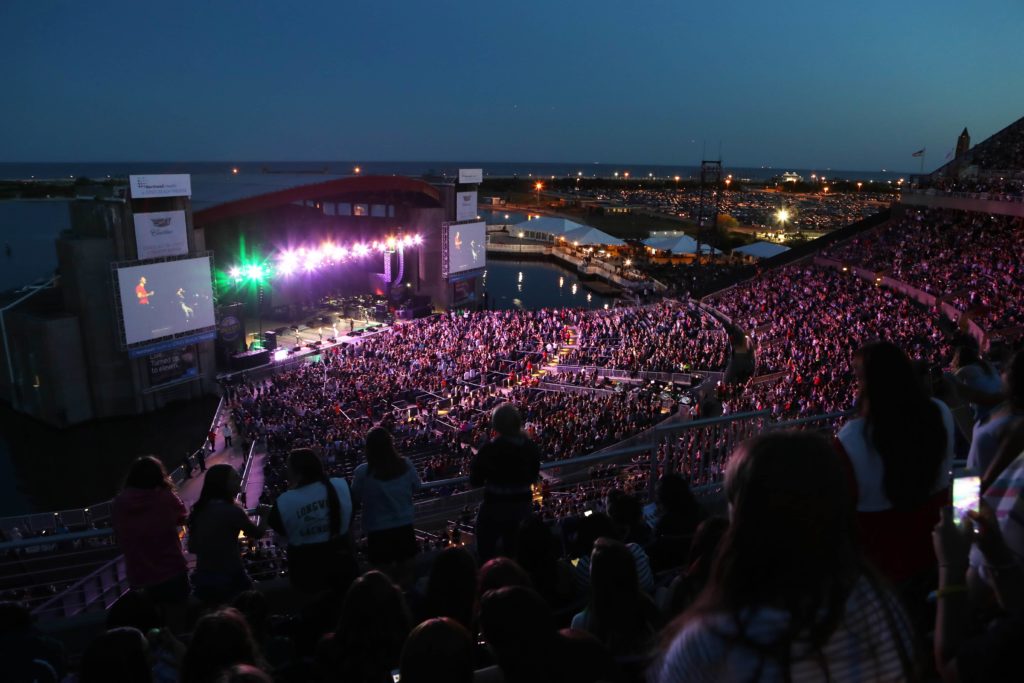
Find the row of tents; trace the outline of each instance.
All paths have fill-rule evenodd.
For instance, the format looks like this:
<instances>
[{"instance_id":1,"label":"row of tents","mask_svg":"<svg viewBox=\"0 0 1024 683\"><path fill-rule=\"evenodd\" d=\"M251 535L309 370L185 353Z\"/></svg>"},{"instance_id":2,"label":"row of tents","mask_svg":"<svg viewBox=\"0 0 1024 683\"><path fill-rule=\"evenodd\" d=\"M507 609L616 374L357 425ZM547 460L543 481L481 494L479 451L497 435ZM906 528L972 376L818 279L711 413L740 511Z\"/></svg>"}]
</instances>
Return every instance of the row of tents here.
<instances>
[{"instance_id":1,"label":"row of tents","mask_svg":"<svg viewBox=\"0 0 1024 683\"><path fill-rule=\"evenodd\" d=\"M593 227L577 223L568 219L548 216L545 216L518 223L515 227L521 230L549 234L555 239L563 239L567 242L581 246L599 245L608 246L624 246L624 241ZM660 251L669 251L674 254L697 254L698 244L694 238L681 232L657 233L642 241L644 245ZM790 249L782 245L768 242L756 242L733 250L733 254L739 254L756 258L769 258ZM707 244L700 244L700 253L705 254L711 253L718 254L723 253Z\"/></svg>"}]
</instances>

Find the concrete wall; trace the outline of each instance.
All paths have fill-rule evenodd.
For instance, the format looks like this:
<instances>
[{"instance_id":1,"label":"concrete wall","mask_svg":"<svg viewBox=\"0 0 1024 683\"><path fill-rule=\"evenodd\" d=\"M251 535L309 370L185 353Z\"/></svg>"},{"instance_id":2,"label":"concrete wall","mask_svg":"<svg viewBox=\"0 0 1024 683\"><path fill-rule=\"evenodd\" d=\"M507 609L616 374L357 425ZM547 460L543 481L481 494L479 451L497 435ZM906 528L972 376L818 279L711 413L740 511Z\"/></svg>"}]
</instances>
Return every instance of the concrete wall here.
<instances>
[{"instance_id":1,"label":"concrete wall","mask_svg":"<svg viewBox=\"0 0 1024 683\"><path fill-rule=\"evenodd\" d=\"M57 248L65 310L79 318L94 413L98 417L137 413L139 409L136 399L132 365L122 349L115 310L115 298L111 262L116 261L114 238L84 237L80 238L68 237L57 240Z\"/></svg>"},{"instance_id":2,"label":"concrete wall","mask_svg":"<svg viewBox=\"0 0 1024 683\"><path fill-rule=\"evenodd\" d=\"M14 310L7 317L8 338L11 345L12 359L17 370L15 378L19 410L50 424L62 427L90 420L93 416L86 365L78 319L70 314L38 315L31 311Z\"/></svg>"},{"instance_id":3,"label":"concrete wall","mask_svg":"<svg viewBox=\"0 0 1024 683\"><path fill-rule=\"evenodd\" d=\"M1024 198L1015 197L1012 201L989 198L988 194L956 193L945 193L934 190L904 191L900 199L902 205L933 208L942 208L1002 215L1024 217Z\"/></svg>"}]
</instances>

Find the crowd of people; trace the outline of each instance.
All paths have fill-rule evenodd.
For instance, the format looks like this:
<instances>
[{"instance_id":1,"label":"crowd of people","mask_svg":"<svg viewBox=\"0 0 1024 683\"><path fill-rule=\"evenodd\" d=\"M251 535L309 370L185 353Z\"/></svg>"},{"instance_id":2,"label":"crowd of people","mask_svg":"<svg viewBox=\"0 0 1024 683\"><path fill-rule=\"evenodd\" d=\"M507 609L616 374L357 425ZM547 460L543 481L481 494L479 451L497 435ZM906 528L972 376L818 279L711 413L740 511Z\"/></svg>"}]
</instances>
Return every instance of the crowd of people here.
<instances>
[{"instance_id":1,"label":"crowd of people","mask_svg":"<svg viewBox=\"0 0 1024 683\"><path fill-rule=\"evenodd\" d=\"M966 681L1013 680L1024 627L1024 538L1014 517L1024 472L1024 354L1019 351L1002 369L999 398L1010 412L981 480L981 500L955 511L949 508L955 427L948 404L931 396L911 358L892 342L871 342L852 354L860 410L830 439L814 431L766 431L740 443L723 463L726 517L700 505L683 474L662 472L653 505L645 507L640 468L603 465L578 485L582 505L554 513L559 496L548 506L533 501L543 450L525 431L525 417L509 402L491 411L491 436L472 459L471 482L485 491L470 546L456 545L414 560L412 501L419 484L413 463L400 455L388 430L377 426L363 442L364 461L351 480L327 475L320 455L298 448L287 455L288 487L253 522L237 502L238 474L218 463L206 472L201 497L189 510L182 504L158 459L144 456L133 464L115 504L115 525L133 589L109 608L104 629L73 663L59 643L34 628L23 607L0 605L1 653L11 680L58 681L72 667L79 681L389 681L610 681ZM287 546L287 587L254 585L238 562L240 534L257 539L271 528ZM352 523L360 507L372 539L369 554L355 552ZM196 563L190 574L177 529L184 524Z\"/></svg>"},{"instance_id":2,"label":"crowd of people","mask_svg":"<svg viewBox=\"0 0 1024 683\"><path fill-rule=\"evenodd\" d=\"M779 417L791 418L849 410L853 407L855 383L848 350L873 339L884 338L893 341L930 367L945 368L952 358L952 349L938 314L928 310L893 291L838 269L801 263L772 271L711 298L708 302L731 319L740 328L749 332L755 346L756 366L754 377L741 386L725 386L721 392L725 412L768 411Z\"/></svg>"},{"instance_id":3,"label":"crowd of people","mask_svg":"<svg viewBox=\"0 0 1024 683\"><path fill-rule=\"evenodd\" d=\"M729 359L730 345L725 329L716 318L692 303L684 305L663 303L646 307L600 311L578 320L575 326L579 339L563 359L564 365L597 366L633 371L688 372L694 369L723 370Z\"/></svg>"},{"instance_id":4,"label":"crowd of people","mask_svg":"<svg viewBox=\"0 0 1024 683\"><path fill-rule=\"evenodd\" d=\"M828 251L827 256L883 274L936 296L946 298L960 310L966 313L986 331L995 332L1024 324L1024 241L1020 240L1021 221L1019 217L966 212L943 209L908 209L902 216L875 230L857 237Z\"/></svg>"}]
</instances>

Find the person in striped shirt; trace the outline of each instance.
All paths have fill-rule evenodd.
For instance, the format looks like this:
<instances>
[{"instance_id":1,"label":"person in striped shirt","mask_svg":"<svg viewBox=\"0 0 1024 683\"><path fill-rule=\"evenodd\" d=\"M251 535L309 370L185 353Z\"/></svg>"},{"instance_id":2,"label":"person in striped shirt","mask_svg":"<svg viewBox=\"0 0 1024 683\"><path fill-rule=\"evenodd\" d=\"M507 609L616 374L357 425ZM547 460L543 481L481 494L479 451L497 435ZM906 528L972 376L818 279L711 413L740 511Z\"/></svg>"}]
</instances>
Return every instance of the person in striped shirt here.
<instances>
[{"instance_id":1,"label":"person in striped shirt","mask_svg":"<svg viewBox=\"0 0 1024 683\"><path fill-rule=\"evenodd\" d=\"M830 681L837 683L872 681L901 681L915 678L912 632L896 598L877 581L863 560L856 542L853 505L841 461L823 437L808 433L779 432L762 435L742 444L728 463L725 485L731 524L720 546L709 582L696 602L663 632L663 655L652 665L651 683L718 681Z\"/></svg>"}]
</instances>

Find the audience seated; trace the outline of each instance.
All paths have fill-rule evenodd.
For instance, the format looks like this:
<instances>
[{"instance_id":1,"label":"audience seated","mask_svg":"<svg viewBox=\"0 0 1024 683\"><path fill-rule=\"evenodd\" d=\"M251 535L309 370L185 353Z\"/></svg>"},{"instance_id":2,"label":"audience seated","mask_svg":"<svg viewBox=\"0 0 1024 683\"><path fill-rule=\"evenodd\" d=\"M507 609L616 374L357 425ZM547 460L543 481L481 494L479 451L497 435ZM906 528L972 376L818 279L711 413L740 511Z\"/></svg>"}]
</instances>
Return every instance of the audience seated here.
<instances>
[{"instance_id":1,"label":"audience seated","mask_svg":"<svg viewBox=\"0 0 1024 683\"><path fill-rule=\"evenodd\" d=\"M440 681L455 683L471 683L474 679L473 656L473 642L469 632L455 620L447 618L433 618L422 622L411 632L406 640L401 653L400 680L404 683L434 683Z\"/></svg>"}]
</instances>

